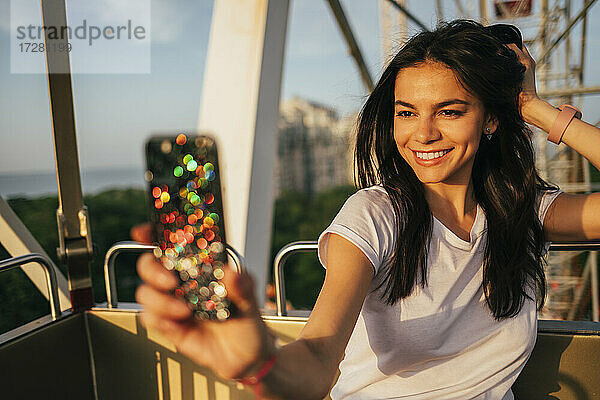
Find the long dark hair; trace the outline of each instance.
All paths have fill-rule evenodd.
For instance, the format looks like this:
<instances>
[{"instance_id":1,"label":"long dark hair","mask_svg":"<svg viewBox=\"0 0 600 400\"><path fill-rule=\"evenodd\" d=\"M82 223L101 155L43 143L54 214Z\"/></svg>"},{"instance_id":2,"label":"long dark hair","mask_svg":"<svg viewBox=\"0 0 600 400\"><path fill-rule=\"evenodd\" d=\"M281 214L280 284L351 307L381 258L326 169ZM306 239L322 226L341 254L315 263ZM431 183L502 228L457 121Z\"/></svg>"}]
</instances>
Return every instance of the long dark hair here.
<instances>
[{"instance_id":1,"label":"long dark hair","mask_svg":"<svg viewBox=\"0 0 600 400\"><path fill-rule=\"evenodd\" d=\"M428 61L442 63L453 71L462 85L481 101L487 114L495 117L499 123L491 141L482 139L475 157L472 173L475 200L485 212L488 226L483 265L483 289L488 307L497 320L517 316L527 298L534 300L536 290L540 309L545 299L546 291L543 261L545 236L537 214L537 191L553 189L540 178L534 164L535 158L531 138L532 132L525 124L519 110L518 98L525 70L514 52L503 45L479 23L465 19L440 24L435 31L420 33L409 40L389 63L373 91L368 98L359 116L355 157L357 187L363 188L378 184L383 186L389 195L395 212L398 229L395 249L382 284L387 285L380 298L391 305L411 294L418 282L425 288L427 281L427 252L433 224L432 215L425 197L424 187L408 164L398 152L393 135L395 79L400 70Z\"/></svg>"}]
</instances>

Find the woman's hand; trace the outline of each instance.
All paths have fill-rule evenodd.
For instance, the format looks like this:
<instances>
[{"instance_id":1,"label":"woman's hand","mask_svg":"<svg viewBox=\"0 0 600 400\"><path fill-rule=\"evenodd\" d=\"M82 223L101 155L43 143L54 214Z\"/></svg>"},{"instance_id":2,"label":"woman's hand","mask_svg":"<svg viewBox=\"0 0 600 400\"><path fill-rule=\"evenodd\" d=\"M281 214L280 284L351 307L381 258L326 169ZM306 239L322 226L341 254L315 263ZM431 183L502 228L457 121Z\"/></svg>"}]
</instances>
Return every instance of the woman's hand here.
<instances>
[{"instance_id":1,"label":"woman's hand","mask_svg":"<svg viewBox=\"0 0 600 400\"><path fill-rule=\"evenodd\" d=\"M508 47L515 52L519 60L526 68L521 92L519 95L519 103L522 115L525 115L524 110L527 104L533 101L539 100L536 89L535 76L536 61L532 58L525 45L524 44L522 50L514 44L509 44Z\"/></svg>"},{"instance_id":2,"label":"woman's hand","mask_svg":"<svg viewBox=\"0 0 600 400\"><path fill-rule=\"evenodd\" d=\"M229 379L239 378L254 374L275 352L274 337L260 317L255 296L253 279L247 273L239 274L229 267L224 268L225 275L222 281L227 289L229 299L237 306L237 315L224 322L194 320L190 309L184 302L171 295L170 291L177 286L178 281L174 274L167 270L150 254L144 254L138 259L137 268L139 276L145 282L136 290L136 299L144 308L141 321L146 327L156 330L173 343L179 351L197 363L208 367L224 378ZM148 243L150 238L150 225L142 225L132 229L131 233L134 240Z\"/></svg>"}]
</instances>

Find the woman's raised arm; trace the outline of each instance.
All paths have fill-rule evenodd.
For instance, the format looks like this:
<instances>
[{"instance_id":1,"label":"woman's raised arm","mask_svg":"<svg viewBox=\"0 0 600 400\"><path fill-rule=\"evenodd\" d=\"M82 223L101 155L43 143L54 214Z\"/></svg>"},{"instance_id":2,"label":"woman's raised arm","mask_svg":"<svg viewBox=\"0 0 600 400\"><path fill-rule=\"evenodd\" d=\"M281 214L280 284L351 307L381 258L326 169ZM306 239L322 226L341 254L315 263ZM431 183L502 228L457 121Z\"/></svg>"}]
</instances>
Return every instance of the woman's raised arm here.
<instances>
[{"instance_id":1,"label":"woman's raised arm","mask_svg":"<svg viewBox=\"0 0 600 400\"><path fill-rule=\"evenodd\" d=\"M584 194L572 194L562 193L552 204L549 209L544 222L544 226L548 239L553 241L570 240L583 240L600 239L600 193ZM520 105L523 118L528 123L536 126L545 132L550 131L560 111L550 104L537 96L535 84L535 62L524 45L522 51L512 43L509 47L515 52L526 69L523 85L523 90L520 95ZM590 161L596 168L600 169L600 129L574 117L562 135L562 142Z\"/></svg>"},{"instance_id":2,"label":"woman's raised arm","mask_svg":"<svg viewBox=\"0 0 600 400\"><path fill-rule=\"evenodd\" d=\"M573 118L562 136L562 142L590 161L597 169L600 169L600 129L580 119ZM545 132L549 132L560 111L550 104L543 100L536 98L526 103L522 108L523 116L526 122L536 126Z\"/></svg>"}]
</instances>

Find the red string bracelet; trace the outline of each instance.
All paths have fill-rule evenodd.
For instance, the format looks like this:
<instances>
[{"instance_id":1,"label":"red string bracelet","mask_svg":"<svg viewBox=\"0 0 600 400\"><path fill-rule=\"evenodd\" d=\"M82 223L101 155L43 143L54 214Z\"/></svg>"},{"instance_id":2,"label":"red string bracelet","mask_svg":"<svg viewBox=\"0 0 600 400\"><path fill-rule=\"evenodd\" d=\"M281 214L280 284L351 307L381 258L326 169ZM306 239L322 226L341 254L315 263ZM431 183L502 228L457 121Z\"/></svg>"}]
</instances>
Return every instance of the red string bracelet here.
<instances>
[{"instance_id":1,"label":"red string bracelet","mask_svg":"<svg viewBox=\"0 0 600 400\"><path fill-rule=\"evenodd\" d=\"M277 353L269 359L255 375L248 377L240 379L236 379L236 381L244 385L251 386L255 394L256 398L260 400L262 395L262 392L260 383L262 380L272 368L278 357Z\"/></svg>"}]
</instances>

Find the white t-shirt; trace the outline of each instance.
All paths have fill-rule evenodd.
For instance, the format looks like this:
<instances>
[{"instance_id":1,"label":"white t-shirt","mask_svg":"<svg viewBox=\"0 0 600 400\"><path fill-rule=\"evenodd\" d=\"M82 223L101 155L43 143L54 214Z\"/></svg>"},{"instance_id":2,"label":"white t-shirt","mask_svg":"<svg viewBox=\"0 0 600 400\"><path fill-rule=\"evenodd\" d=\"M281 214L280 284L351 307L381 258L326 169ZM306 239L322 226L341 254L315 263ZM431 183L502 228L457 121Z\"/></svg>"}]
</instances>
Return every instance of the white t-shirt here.
<instances>
[{"instance_id":1,"label":"white t-shirt","mask_svg":"<svg viewBox=\"0 0 600 400\"><path fill-rule=\"evenodd\" d=\"M357 192L348 199L331 224L319 237L319 258L324 267L329 233L339 234L360 248L372 263L375 273L356 324L345 351L345 356L339 366L341 373L331 392L332 399L500 399L509 400L513 398L511 387L532 351L537 335L536 302L527 300L518 316L498 322L494 319L487 307L482 289L482 258L486 241L486 217L479 205L468 243L458 237L434 217L432 233L428 256L428 285L424 288L417 286L413 294L390 307L380 300L381 289L374 291L384 278L385 266L393 254L397 229L390 199L382 187L374 186ZM542 222L551 203L561 192L544 192L540 200L539 217Z\"/></svg>"}]
</instances>

